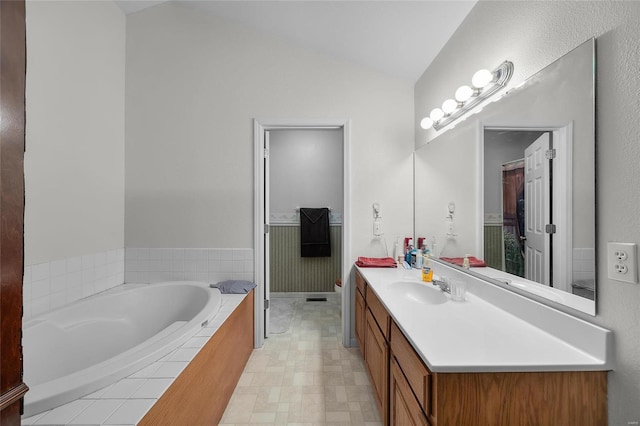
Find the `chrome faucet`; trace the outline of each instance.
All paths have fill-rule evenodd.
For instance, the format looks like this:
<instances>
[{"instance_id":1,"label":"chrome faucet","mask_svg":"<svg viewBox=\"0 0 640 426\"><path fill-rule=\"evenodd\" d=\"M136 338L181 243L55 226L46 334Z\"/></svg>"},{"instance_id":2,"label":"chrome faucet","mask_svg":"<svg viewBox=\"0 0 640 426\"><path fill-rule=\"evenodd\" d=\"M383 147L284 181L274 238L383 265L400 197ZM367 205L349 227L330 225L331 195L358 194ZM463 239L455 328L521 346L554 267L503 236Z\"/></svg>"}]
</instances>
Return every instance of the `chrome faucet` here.
<instances>
[{"instance_id":1,"label":"chrome faucet","mask_svg":"<svg viewBox=\"0 0 640 426\"><path fill-rule=\"evenodd\" d=\"M446 293L450 293L451 291L450 286L448 282L444 280L433 280L433 284L439 286L440 290Z\"/></svg>"}]
</instances>

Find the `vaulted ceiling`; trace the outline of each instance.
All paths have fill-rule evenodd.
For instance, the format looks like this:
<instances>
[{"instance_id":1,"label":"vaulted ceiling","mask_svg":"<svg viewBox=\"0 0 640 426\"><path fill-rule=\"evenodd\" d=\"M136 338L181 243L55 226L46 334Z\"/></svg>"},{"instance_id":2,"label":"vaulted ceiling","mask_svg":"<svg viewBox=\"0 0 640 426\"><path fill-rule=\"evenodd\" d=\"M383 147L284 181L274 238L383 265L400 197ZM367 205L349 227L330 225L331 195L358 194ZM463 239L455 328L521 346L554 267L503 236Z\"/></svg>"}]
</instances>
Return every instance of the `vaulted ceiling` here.
<instances>
[{"instance_id":1,"label":"vaulted ceiling","mask_svg":"<svg viewBox=\"0 0 640 426\"><path fill-rule=\"evenodd\" d=\"M464 19L475 4L477 0L461 0L427 1L423 0L401 1L378 0L322 1L263 1L171 0L177 5L194 9L261 30L306 48L347 60L414 83L421 75ZM116 0L118 4L127 15L166 1L160 1Z\"/></svg>"}]
</instances>

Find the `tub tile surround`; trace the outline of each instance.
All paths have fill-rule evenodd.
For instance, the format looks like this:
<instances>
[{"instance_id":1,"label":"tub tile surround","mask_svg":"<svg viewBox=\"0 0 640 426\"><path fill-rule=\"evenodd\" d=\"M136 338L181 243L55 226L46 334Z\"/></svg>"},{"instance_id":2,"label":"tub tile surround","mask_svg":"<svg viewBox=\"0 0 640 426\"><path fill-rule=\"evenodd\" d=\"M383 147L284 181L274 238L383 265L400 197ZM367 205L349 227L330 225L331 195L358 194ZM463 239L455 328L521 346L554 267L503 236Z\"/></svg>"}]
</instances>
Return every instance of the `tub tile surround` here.
<instances>
[{"instance_id":1,"label":"tub tile surround","mask_svg":"<svg viewBox=\"0 0 640 426\"><path fill-rule=\"evenodd\" d=\"M248 248L125 248L125 282L147 283L166 281L200 281L213 283L229 279L254 280L254 258L253 249Z\"/></svg>"},{"instance_id":2,"label":"tub tile surround","mask_svg":"<svg viewBox=\"0 0 640 426\"><path fill-rule=\"evenodd\" d=\"M24 317L25 321L75 301L98 293L124 283L125 275L125 248L111 250L32 265L24 267L23 284L23 297Z\"/></svg>"},{"instance_id":3,"label":"tub tile surround","mask_svg":"<svg viewBox=\"0 0 640 426\"><path fill-rule=\"evenodd\" d=\"M595 276L595 268L596 260L594 248L573 248L573 281L585 280L588 281L593 281Z\"/></svg>"},{"instance_id":4,"label":"tub tile surround","mask_svg":"<svg viewBox=\"0 0 640 426\"><path fill-rule=\"evenodd\" d=\"M127 426L137 424L171 384L215 332L240 304L246 295L223 295L221 305L217 315L206 326L202 328L187 342L162 358L137 372L119 381L89 395L38 415L22 419L22 425L116 425Z\"/></svg>"}]
</instances>

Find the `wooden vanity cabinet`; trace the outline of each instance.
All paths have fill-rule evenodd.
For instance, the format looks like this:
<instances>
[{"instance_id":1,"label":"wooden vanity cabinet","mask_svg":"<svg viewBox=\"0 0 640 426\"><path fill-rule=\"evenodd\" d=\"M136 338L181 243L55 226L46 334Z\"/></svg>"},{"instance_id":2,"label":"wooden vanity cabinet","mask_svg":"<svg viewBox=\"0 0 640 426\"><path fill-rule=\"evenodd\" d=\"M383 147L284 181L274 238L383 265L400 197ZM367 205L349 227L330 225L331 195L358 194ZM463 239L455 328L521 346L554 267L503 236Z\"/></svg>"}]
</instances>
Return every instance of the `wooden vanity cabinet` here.
<instances>
[{"instance_id":1,"label":"wooden vanity cabinet","mask_svg":"<svg viewBox=\"0 0 640 426\"><path fill-rule=\"evenodd\" d=\"M435 377L425 365L396 324L392 321L391 328L390 342L392 363L396 364L399 370L403 375L411 392L410 396L414 399L419 410L421 410L431 423L435 424L435 416L433 410L434 405L432 400ZM392 422L389 424L402 424ZM419 417L417 413L413 417Z\"/></svg>"},{"instance_id":2,"label":"wooden vanity cabinet","mask_svg":"<svg viewBox=\"0 0 640 426\"><path fill-rule=\"evenodd\" d=\"M356 293L356 310L364 311L364 321L356 316L356 331L359 321L364 323L364 343L359 342L371 380L381 416L385 425L471 426L517 426L521 425L550 426L603 426L607 424L607 371L486 372L436 373L430 371L407 338L391 318L388 312L360 274L356 270L356 281L362 283L364 302L358 309L358 289Z\"/></svg>"},{"instance_id":3,"label":"wooden vanity cabinet","mask_svg":"<svg viewBox=\"0 0 640 426\"><path fill-rule=\"evenodd\" d=\"M389 356L389 345L373 316L370 310L367 310L366 315L365 344L365 354L364 359L372 384L377 404L385 426L387 422L388 394Z\"/></svg>"},{"instance_id":4,"label":"wooden vanity cabinet","mask_svg":"<svg viewBox=\"0 0 640 426\"><path fill-rule=\"evenodd\" d=\"M374 392L374 396L384 425L388 425L388 417L389 365L389 350L390 316L375 294L367 287L367 283L356 270L355 313L355 328L356 336Z\"/></svg>"}]
</instances>

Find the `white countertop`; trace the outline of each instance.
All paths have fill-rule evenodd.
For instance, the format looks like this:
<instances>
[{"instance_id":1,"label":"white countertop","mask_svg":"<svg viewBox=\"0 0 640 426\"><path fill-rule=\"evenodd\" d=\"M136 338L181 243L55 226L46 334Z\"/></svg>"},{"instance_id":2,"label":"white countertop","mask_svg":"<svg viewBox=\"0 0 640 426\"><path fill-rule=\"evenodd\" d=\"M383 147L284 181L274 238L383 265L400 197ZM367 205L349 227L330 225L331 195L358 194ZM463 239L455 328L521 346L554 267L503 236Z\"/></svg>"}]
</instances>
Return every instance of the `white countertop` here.
<instances>
[{"instance_id":1,"label":"white countertop","mask_svg":"<svg viewBox=\"0 0 640 426\"><path fill-rule=\"evenodd\" d=\"M468 288L465 301L459 302L450 299L441 304L430 304L413 300L389 285L395 281L416 281L438 292L439 288L430 283L421 282L421 271L398 268L357 268L389 312L431 371L436 372L559 371L602 371L612 369L610 351L612 338L609 331L569 315L557 312L550 313L558 327L565 328L564 333L594 333L596 339L586 338L577 341L595 341L594 345L606 345L606 348L584 346L579 347L559 338L555 330L546 330L478 297L472 288ZM447 268L432 263L435 274L456 274ZM550 308L531 301L532 309L540 309L540 315L545 315ZM472 276L463 279L473 281ZM469 281L468 287L475 284Z\"/></svg>"}]
</instances>

